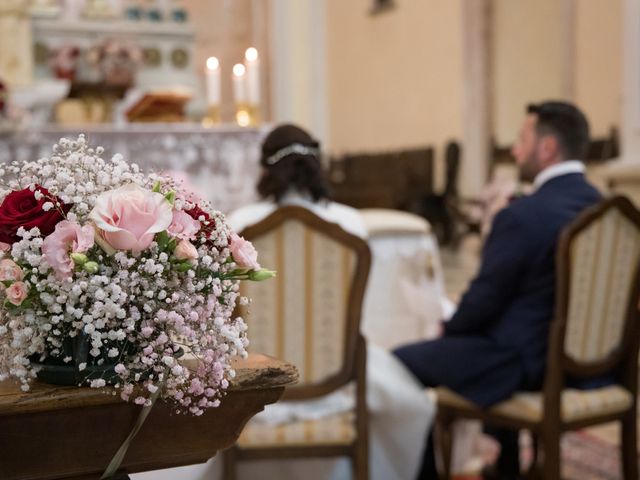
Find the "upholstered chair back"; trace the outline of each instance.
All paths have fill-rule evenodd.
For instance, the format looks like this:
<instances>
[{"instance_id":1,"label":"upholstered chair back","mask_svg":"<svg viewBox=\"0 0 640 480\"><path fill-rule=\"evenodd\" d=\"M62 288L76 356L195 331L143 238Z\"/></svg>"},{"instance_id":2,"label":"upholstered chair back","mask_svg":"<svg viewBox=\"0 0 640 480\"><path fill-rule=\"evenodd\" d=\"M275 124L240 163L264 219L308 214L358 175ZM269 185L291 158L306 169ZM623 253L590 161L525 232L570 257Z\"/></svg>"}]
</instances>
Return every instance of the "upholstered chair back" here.
<instances>
[{"instance_id":1,"label":"upholstered chair back","mask_svg":"<svg viewBox=\"0 0 640 480\"><path fill-rule=\"evenodd\" d=\"M640 225L637 219L624 208L625 203L620 200L608 204L606 208L597 211L578 229L574 232L569 242L569 280L566 317L567 321L564 342L565 355L576 363L593 364L605 361L622 348L629 325L628 320L638 308L638 277L640 265Z\"/></svg>"},{"instance_id":2,"label":"upholstered chair back","mask_svg":"<svg viewBox=\"0 0 640 480\"><path fill-rule=\"evenodd\" d=\"M354 353L359 330L362 301L370 262L370 253L365 241L342 230L338 225L326 222L309 211L300 207L287 206L281 208L260 223L245 230L242 235L253 243L259 253L261 265L277 271L277 277L263 282L243 282L242 294L252 298L245 315L250 341L249 351L273 356L290 362L297 366L300 376L298 388L321 385L338 387L346 383L354 367Z\"/></svg>"}]
</instances>

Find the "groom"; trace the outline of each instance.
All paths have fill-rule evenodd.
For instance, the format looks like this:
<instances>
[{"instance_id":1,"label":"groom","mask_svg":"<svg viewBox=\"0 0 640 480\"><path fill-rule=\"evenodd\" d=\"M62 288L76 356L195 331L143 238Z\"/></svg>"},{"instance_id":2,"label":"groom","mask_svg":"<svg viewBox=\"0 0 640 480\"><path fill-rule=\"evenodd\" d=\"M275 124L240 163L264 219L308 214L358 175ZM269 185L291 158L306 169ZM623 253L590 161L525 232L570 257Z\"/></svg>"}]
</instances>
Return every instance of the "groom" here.
<instances>
[{"instance_id":1,"label":"groom","mask_svg":"<svg viewBox=\"0 0 640 480\"><path fill-rule=\"evenodd\" d=\"M446 386L480 406L487 407L507 399L518 390L539 390L544 377L549 329L554 303L555 272L554 259L556 244L560 231L584 209L599 201L601 194L585 179L583 159L589 143L589 126L584 114L573 105L562 102L547 102L529 106L519 136L512 150L522 180L533 182L534 193L515 201L497 214L483 251L480 270L464 295L454 316L444 324L443 338L400 347L395 353L425 386ZM487 473L484 478L517 479L519 475L517 432L499 431L493 432L501 444L501 453L492 476ZM432 446L429 441L419 479L437 480Z\"/></svg>"}]
</instances>

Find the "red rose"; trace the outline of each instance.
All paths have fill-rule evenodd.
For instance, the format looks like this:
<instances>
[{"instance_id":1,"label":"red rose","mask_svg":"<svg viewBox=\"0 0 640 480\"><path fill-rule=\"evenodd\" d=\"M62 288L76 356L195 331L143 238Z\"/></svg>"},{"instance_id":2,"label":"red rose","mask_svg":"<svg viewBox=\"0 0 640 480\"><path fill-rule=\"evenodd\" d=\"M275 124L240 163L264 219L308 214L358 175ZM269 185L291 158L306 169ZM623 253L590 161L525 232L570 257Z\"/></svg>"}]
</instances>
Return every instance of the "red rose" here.
<instances>
[{"instance_id":1,"label":"red rose","mask_svg":"<svg viewBox=\"0 0 640 480\"><path fill-rule=\"evenodd\" d=\"M186 213L196 220L200 220L199 216L203 216L207 221L210 217L210 215L199 207L198 205L194 205L191 209L187 210L186 209Z\"/></svg>"},{"instance_id":2,"label":"red rose","mask_svg":"<svg viewBox=\"0 0 640 480\"><path fill-rule=\"evenodd\" d=\"M43 210L44 203L53 201L61 205L66 214L72 205L64 205L60 199L52 197L45 188L37 186L36 188L44 195L37 201L34 194L29 188L12 192L6 196L0 207L0 242L11 244L21 239L17 235L18 228L23 227L27 230L35 227L39 228L42 236L46 236L53 232L57 223L65 218L57 208L53 208L48 211Z\"/></svg>"},{"instance_id":3,"label":"red rose","mask_svg":"<svg viewBox=\"0 0 640 480\"><path fill-rule=\"evenodd\" d=\"M197 205L189 210L184 211L195 220L201 221L201 227L199 233L204 233L205 237L209 239L216 225L215 220L211 218L211 216ZM204 222L200 220L200 217L204 217Z\"/></svg>"}]
</instances>

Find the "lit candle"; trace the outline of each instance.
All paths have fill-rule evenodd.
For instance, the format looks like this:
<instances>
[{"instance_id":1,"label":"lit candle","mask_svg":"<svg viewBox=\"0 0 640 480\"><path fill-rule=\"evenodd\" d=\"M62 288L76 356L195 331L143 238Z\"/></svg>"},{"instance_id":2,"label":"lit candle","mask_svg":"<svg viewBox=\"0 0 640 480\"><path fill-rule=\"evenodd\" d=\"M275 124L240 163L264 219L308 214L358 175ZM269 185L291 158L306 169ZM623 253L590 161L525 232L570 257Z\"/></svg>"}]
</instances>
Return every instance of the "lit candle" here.
<instances>
[{"instance_id":1,"label":"lit candle","mask_svg":"<svg viewBox=\"0 0 640 480\"><path fill-rule=\"evenodd\" d=\"M233 68L233 83L234 99L236 104L243 104L247 102L246 86L245 82L246 80L246 70L244 65L240 64L236 64Z\"/></svg>"},{"instance_id":2,"label":"lit candle","mask_svg":"<svg viewBox=\"0 0 640 480\"><path fill-rule=\"evenodd\" d=\"M245 51L247 86L247 99L249 104L253 106L259 105L260 101L260 83L259 60L257 48L251 47Z\"/></svg>"},{"instance_id":3,"label":"lit candle","mask_svg":"<svg viewBox=\"0 0 640 480\"><path fill-rule=\"evenodd\" d=\"M220 105L221 97L221 86L220 67L219 60L215 57L209 57L206 62L206 92L208 105Z\"/></svg>"}]
</instances>

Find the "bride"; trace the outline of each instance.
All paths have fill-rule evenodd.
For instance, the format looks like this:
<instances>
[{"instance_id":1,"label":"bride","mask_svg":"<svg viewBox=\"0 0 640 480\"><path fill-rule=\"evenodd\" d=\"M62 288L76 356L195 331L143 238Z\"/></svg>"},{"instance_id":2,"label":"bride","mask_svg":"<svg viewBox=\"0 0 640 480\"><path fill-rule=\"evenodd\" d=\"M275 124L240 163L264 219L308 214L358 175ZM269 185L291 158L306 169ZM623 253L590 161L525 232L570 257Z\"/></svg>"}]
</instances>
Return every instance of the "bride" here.
<instances>
[{"instance_id":1,"label":"bride","mask_svg":"<svg viewBox=\"0 0 640 480\"><path fill-rule=\"evenodd\" d=\"M411 480L416 477L421 461L425 438L434 414L434 404L404 366L387 350L368 342L367 371L367 400L370 422L369 463L372 480ZM336 223L351 234L366 238L366 228L357 210L330 200L328 186L321 169L319 145L306 131L293 125L282 125L275 128L263 142L260 162L263 170L257 189L263 201L239 209L227 216L230 226L237 232L262 220L282 205L297 205L305 208L328 221ZM350 466L347 459L302 459L286 460L247 461L238 463L238 478L333 480L350 478ZM350 410L353 404L353 397L348 390L340 390L318 400L302 402L280 402L268 406L250 421L273 425L295 420L316 419ZM200 480L221 478L221 462L219 456L204 466L196 466L173 469L174 474L155 472L131 476L137 480L162 480L172 478Z\"/></svg>"}]
</instances>

